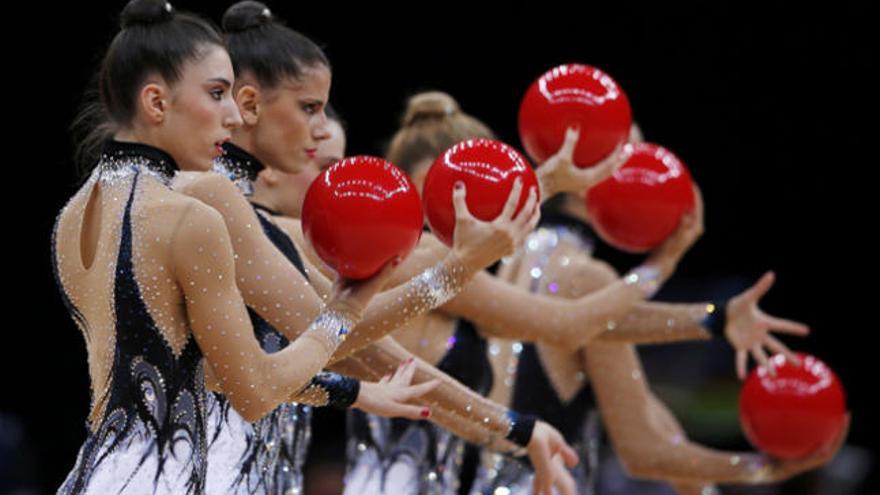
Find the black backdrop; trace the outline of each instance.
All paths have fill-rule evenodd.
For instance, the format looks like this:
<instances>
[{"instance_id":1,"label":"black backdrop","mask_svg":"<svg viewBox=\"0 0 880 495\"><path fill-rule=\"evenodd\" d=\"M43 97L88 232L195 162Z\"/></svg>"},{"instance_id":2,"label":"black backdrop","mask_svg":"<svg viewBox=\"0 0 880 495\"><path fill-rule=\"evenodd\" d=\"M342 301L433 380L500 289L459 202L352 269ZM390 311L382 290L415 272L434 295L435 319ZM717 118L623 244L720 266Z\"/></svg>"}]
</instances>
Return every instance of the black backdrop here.
<instances>
[{"instance_id":1,"label":"black backdrop","mask_svg":"<svg viewBox=\"0 0 880 495\"><path fill-rule=\"evenodd\" d=\"M668 10L664 6L557 4L551 2L511 3L496 6L442 2L393 7L324 1L308 7L273 1L272 11L324 46L334 67L331 101L349 123L349 154L379 154L398 122L406 96L421 89L441 89L454 95L465 110L486 121L506 141L519 147L515 118L521 96L532 80L546 69L564 62L584 62L604 68L624 87L647 139L672 149L687 163L707 199L707 232L682 265L683 274L738 273L753 279L769 268L775 269L779 280L763 305L768 311L808 322L815 331L799 348L819 355L836 370L847 388L849 404L854 413L850 443L876 449L878 407L872 401L871 369L876 263L868 238L877 223L872 214L874 156L869 147L870 115L876 86L868 75L878 62L868 8L826 3L823 9L774 12L743 6ZM74 189L76 175L70 159L72 147L67 129L88 79L116 28L121 2L71 2L54 5L21 5L9 14L4 99L12 138L7 144L7 204L13 220L6 277L10 303L6 306L0 414L19 418L27 447L16 454L39 461L12 474L17 477L37 477L44 490L54 490L73 462L83 437L88 403L88 381L83 341L62 305L49 268L49 234L54 217ZM180 1L175 6L219 19L226 3Z\"/></svg>"}]
</instances>

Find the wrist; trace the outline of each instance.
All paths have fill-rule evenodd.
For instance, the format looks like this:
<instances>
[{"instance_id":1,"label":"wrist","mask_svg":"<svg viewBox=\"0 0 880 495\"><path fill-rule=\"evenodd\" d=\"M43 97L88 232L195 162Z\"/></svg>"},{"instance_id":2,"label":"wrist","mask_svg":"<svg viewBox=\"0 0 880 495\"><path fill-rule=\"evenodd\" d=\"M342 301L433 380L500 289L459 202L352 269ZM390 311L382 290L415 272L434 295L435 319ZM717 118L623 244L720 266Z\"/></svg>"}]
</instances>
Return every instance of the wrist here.
<instances>
[{"instance_id":1,"label":"wrist","mask_svg":"<svg viewBox=\"0 0 880 495\"><path fill-rule=\"evenodd\" d=\"M726 310L726 306L723 302L714 301L705 305L706 309L706 314L702 325L709 330L713 338L725 338Z\"/></svg>"},{"instance_id":2,"label":"wrist","mask_svg":"<svg viewBox=\"0 0 880 495\"><path fill-rule=\"evenodd\" d=\"M504 438L521 447L527 447L531 440L536 423L536 417L531 415L521 414L509 409L506 414L509 422L509 429Z\"/></svg>"},{"instance_id":3,"label":"wrist","mask_svg":"<svg viewBox=\"0 0 880 495\"><path fill-rule=\"evenodd\" d=\"M353 327L360 320L351 316L353 311L350 307L343 305L342 301L331 301L331 303L324 307L314 320L303 336L309 336L314 338L323 343L328 353L332 355L345 339ZM338 310L334 308L341 308Z\"/></svg>"},{"instance_id":4,"label":"wrist","mask_svg":"<svg viewBox=\"0 0 880 495\"><path fill-rule=\"evenodd\" d=\"M466 280L484 268L480 262L471 253L467 248L463 248L454 247L447 255L442 262L443 270L448 272L458 279Z\"/></svg>"},{"instance_id":5,"label":"wrist","mask_svg":"<svg viewBox=\"0 0 880 495\"><path fill-rule=\"evenodd\" d=\"M367 389L371 386L371 382L359 382L357 393L353 401L350 406L352 408L363 409L364 402L363 399L365 395L365 389Z\"/></svg>"},{"instance_id":6,"label":"wrist","mask_svg":"<svg viewBox=\"0 0 880 495\"><path fill-rule=\"evenodd\" d=\"M664 281L670 277L676 270L680 257L676 255L670 254L664 250L654 254L647 259L644 265L654 267L659 271L661 279Z\"/></svg>"},{"instance_id":7,"label":"wrist","mask_svg":"<svg viewBox=\"0 0 880 495\"><path fill-rule=\"evenodd\" d=\"M361 395L362 383L356 379L348 377L342 377L342 383L339 388L331 397L330 405L339 409L347 409L351 407L360 400Z\"/></svg>"}]
</instances>

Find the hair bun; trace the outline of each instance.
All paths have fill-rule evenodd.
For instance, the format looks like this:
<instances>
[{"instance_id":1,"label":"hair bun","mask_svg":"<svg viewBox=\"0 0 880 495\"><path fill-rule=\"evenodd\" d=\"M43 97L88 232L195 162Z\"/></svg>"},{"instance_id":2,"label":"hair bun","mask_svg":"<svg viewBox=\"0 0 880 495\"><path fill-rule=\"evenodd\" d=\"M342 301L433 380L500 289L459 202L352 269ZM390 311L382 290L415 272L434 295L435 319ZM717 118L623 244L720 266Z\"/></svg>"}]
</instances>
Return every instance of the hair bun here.
<instances>
[{"instance_id":1,"label":"hair bun","mask_svg":"<svg viewBox=\"0 0 880 495\"><path fill-rule=\"evenodd\" d=\"M163 22L172 19L175 11L171 4L164 0L130 0L122 11L120 23L123 30L134 25L149 25Z\"/></svg>"},{"instance_id":2,"label":"hair bun","mask_svg":"<svg viewBox=\"0 0 880 495\"><path fill-rule=\"evenodd\" d=\"M271 23L275 18L268 7L260 2L249 0L245 0L236 3L227 9L222 18L222 27L225 32L240 32L259 27Z\"/></svg>"},{"instance_id":3,"label":"hair bun","mask_svg":"<svg viewBox=\"0 0 880 495\"><path fill-rule=\"evenodd\" d=\"M409 99L406 112L402 123L406 126L411 125L417 121L429 118L443 118L459 112L459 105L449 94L437 91L416 94Z\"/></svg>"}]
</instances>

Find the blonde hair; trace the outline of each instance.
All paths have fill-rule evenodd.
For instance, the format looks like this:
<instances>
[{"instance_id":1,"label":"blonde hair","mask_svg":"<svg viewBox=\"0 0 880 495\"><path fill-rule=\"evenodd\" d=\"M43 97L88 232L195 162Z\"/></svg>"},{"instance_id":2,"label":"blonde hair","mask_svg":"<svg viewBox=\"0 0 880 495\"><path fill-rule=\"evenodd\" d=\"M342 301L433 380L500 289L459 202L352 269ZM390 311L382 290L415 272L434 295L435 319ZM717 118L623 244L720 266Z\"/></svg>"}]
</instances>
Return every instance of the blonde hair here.
<instances>
[{"instance_id":1,"label":"blonde hair","mask_svg":"<svg viewBox=\"0 0 880 495\"><path fill-rule=\"evenodd\" d=\"M454 144L471 138L495 138L494 133L481 121L461 111L457 102L447 93L436 91L415 94L409 98L406 111L401 123L401 127L391 139L386 155L387 160L408 172L412 172L412 167L417 163L427 158L432 160Z\"/></svg>"}]
</instances>

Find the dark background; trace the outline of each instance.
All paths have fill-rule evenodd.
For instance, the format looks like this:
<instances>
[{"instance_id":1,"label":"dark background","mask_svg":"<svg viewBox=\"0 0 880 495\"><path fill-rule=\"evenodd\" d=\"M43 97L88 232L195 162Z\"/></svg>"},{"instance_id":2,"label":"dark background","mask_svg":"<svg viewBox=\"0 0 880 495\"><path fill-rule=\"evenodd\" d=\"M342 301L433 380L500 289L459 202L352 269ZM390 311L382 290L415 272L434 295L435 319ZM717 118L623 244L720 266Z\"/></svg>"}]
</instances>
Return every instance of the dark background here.
<instances>
[{"instance_id":1,"label":"dark background","mask_svg":"<svg viewBox=\"0 0 880 495\"><path fill-rule=\"evenodd\" d=\"M509 3L495 6L448 2L389 7L326 1L307 6L297 2L271 2L269 7L292 26L323 45L333 65L332 103L349 123L349 154L379 154L398 123L406 96L422 89L441 89L457 97L463 109L487 122L506 142L520 146L515 123L519 101L529 84L544 71L560 63L579 62L601 67L623 86L647 139L672 149L688 166L706 197L706 233L682 264L680 277L738 274L752 281L772 267L779 280L762 305L768 312L807 322L814 330L809 339L785 341L828 362L845 384L854 420L848 443L877 453L878 435L873 343L876 335L876 258L868 238L877 226L873 174L878 162L869 142L877 84L868 74L877 68L876 29L866 7L826 2L821 9L774 12L742 5L670 10L664 6L557 4L551 2ZM54 217L74 190L75 179L69 126L88 80L116 29L122 1L20 5L7 15L6 26L23 28L6 39L5 100L12 139L7 144L7 208L13 221L6 279L9 299L0 365L0 493L18 487L37 487L29 493L52 493L71 467L83 439L89 388L83 340L63 307L49 269L49 236ZM227 3L174 2L174 6L219 19ZM723 354L727 382L733 383L733 358ZM858 493L876 493L876 463L871 486L863 485Z\"/></svg>"}]
</instances>

